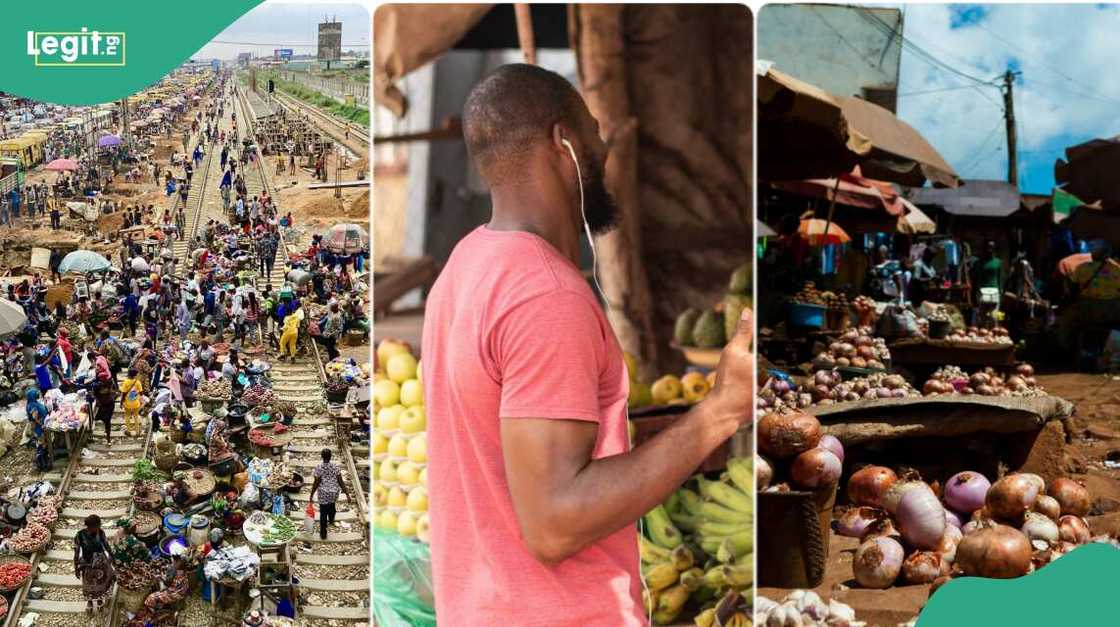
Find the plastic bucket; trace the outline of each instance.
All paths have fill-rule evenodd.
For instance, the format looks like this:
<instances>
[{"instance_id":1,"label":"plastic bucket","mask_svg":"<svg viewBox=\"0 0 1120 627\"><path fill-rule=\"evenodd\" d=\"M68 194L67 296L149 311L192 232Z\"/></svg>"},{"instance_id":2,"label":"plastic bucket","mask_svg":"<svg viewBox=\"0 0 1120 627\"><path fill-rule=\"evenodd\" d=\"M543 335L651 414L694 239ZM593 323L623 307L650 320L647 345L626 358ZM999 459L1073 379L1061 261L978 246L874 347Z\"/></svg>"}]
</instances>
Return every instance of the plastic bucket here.
<instances>
[{"instance_id":1,"label":"plastic bucket","mask_svg":"<svg viewBox=\"0 0 1120 627\"><path fill-rule=\"evenodd\" d=\"M200 514L192 517L188 537L189 542L192 547L200 546L206 544L209 539L210 521L209 517Z\"/></svg>"},{"instance_id":2,"label":"plastic bucket","mask_svg":"<svg viewBox=\"0 0 1120 627\"><path fill-rule=\"evenodd\" d=\"M163 517L163 526L166 532L172 536L178 536L188 527L188 520L184 515L177 513L170 513Z\"/></svg>"},{"instance_id":3,"label":"plastic bucket","mask_svg":"<svg viewBox=\"0 0 1120 627\"><path fill-rule=\"evenodd\" d=\"M827 308L823 306L801 303L790 303L789 321L792 327L821 329L825 324Z\"/></svg>"},{"instance_id":4,"label":"plastic bucket","mask_svg":"<svg viewBox=\"0 0 1120 627\"><path fill-rule=\"evenodd\" d=\"M757 535L767 540L756 547L758 563L756 569L759 586L786 588L814 588L823 581L829 548L832 511L836 495L836 485L816 492L796 491L785 493L761 493L757 495Z\"/></svg>"}]
</instances>

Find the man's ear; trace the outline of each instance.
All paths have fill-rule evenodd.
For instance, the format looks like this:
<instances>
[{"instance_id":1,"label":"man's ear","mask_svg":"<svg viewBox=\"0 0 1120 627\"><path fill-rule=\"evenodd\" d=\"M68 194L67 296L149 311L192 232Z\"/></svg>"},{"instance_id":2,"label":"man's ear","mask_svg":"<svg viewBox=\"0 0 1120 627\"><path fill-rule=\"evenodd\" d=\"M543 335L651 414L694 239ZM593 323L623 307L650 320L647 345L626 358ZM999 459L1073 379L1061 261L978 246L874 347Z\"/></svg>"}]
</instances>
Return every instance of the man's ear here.
<instances>
[{"instance_id":1,"label":"man's ear","mask_svg":"<svg viewBox=\"0 0 1120 627\"><path fill-rule=\"evenodd\" d=\"M551 143L555 149L564 155L568 155L568 149L563 140L573 141L573 134L559 122L552 125L551 134Z\"/></svg>"}]
</instances>

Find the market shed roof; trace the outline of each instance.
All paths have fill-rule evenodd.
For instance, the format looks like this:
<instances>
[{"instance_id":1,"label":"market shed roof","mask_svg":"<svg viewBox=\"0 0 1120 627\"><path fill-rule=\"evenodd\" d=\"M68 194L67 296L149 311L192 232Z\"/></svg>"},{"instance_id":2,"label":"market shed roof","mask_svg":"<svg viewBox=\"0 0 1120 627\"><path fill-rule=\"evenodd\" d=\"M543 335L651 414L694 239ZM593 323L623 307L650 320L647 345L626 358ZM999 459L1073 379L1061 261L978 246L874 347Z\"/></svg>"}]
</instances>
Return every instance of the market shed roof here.
<instances>
[{"instance_id":1,"label":"market shed roof","mask_svg":"<svg viewBox=\"0 0 1120 627\"><path fill-rule=\"evenodd\" d=\"M936 205L948 214L976 217L1001 218L1009 216L1020 209L1021 198L1018 189L1007 182L995 180L968 180L958 188L910 188L907 193L908 200L917 205Z\"/></svg>"}]
</instances>

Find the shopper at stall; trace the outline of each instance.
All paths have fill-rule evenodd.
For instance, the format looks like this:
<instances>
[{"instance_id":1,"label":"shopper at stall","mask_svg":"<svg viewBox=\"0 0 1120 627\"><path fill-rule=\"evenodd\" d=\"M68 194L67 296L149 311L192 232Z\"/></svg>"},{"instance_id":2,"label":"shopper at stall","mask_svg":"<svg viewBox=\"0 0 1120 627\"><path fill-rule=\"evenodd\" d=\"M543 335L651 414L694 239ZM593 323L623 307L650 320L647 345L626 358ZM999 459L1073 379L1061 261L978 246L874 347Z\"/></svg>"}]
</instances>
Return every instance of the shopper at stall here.
<instances>
[{"instance_id":1,"label":"shopper at stall","mask_svg":"<svg viewBox=\"0 0 1120 627\"><path fill-rule=\"evenodd\" d=\"M320 539L326 540L328 531L328 525L333 524L335 520L337 499L341 491L341 470L339 466L331 462L332 452L328 447L321 450L322 463L314 468L314 478L310 498L314 502L317 493L320 510Z\"/></svg>"},{"instance_id":2,"label":"shopper at stall","mask_svg":"<svg viewBox=\"0 0 1120 627\"><path fill-rule=\"evenodd\" d=\"M423 370L428 421L432 568L437 616L451 616L459 626L539 623L542 609L556 626L613 627L645 625L635 522L681 485L705 458L751 419L754 381L750 313L745 313L722 355L713 392L653 438L630 451L626 410L629 385L622 353L597 298L579 268L581 232L604 233L615 223L615 211L602 179L606 150L596 124L575 89L561 76L535 65L504 65L472 88L463 111L464 138L476 167L491 193L492 218L458 242L428 298L423 334Z\"/></svg>"},{"instance_id":3,"label":"shopper at stall","mask_svg":"<svg viewBox=\"0 0 1120 627\"><path fill-rule=\"evenodd\" d=\"M74 539L74 560L75 574L82 580L82 592L86 602L86 612L91 614L100 609L115 579L115 573L112 567L110 547L106 536L101 527L101 521L99 515L91 514L85 518L85 527L77 532Z\"/></svg>"}]
</instances>

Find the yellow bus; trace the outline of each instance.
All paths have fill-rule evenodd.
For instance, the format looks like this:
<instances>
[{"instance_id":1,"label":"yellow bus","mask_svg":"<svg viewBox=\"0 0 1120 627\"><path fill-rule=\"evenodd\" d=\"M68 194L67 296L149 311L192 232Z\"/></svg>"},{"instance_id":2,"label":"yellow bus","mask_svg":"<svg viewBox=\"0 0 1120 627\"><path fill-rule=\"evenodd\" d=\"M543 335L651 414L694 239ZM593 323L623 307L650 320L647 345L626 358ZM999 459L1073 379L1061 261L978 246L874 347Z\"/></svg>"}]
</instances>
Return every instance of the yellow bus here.
<instances>
[{"instance_id":1,"label":"yellow bus","mask_svg":"<svg viewBox=\"0 0 1120 627\"><path fill-rule=\"evenodd\" d=\"M47 141L47 134L42 131L28 131L21 137L26 139L29 145L30 155L32 161L30 165L36 165L43 162L45 154L45 149Z\"/></svg>"},{"instance_id":2,"label":"yellow bus","mask_svg":"<svg viewBox=\"0 0 1120 627\"><path fill-rule=\"evenodd\" d=\"M0 142L0 157L10 158L18 160L25 169L29 169L34 164L34 157L31 139L23 136Z\"/></svg>"}]
</instances>

